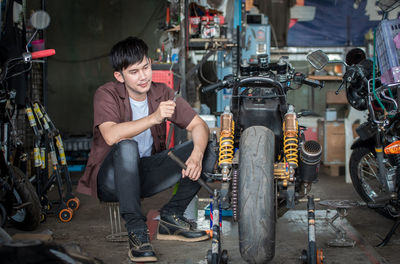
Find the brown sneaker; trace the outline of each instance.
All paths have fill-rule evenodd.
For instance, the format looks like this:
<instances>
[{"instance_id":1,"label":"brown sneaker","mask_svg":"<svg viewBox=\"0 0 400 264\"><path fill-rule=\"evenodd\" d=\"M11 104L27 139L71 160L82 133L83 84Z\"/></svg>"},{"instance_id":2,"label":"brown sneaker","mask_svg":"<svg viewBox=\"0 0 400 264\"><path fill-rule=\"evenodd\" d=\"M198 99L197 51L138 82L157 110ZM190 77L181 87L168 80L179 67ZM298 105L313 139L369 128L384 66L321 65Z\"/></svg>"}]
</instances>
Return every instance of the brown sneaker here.
<instances>
[{"instance_id":1,"label":"brown sneaker","mask_svg":"<svg viewBox=\"0 0 400 264\"><path fill-rule=\"evenodd\" d=\"M152 246L150 243L149 238L148 230L146 229L142 229L140 230L136 230L132 232L129 232L128 236L129 240L129 245L130 249L128 253L128 255L131 261L140 262L153 262L157 261L157 258Z\"/></svg>"},{"instance_id":2,"label":"brown sneaker","mask_svg":"<svg viewBox=\"0 0 400 264\"><path fill-rule=\"evenodd\" d=\"M201 241L209 239L208 235L205 231L197 230L191 225L189 221L182 216L174 215L165 215L160 217L160 219L158 228L157 239L162 240L172 240L190 242L194 242Z\"/></svg>"}]
</instances>

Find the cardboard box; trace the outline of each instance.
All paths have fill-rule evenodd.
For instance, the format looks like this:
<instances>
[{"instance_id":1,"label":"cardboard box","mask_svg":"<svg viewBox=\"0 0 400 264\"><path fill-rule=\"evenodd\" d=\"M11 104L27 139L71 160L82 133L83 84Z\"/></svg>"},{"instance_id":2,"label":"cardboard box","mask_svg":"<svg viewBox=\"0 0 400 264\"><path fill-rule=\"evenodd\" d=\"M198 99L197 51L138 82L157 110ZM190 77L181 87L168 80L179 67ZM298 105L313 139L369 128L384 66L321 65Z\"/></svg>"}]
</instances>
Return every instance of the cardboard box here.
<instances>
[{"instance_id":1,"label":"cardboard box","mask_svg":"<svg viewBox=\"0 0 400 264\"><path fill-rule=\"evenodd\" d=\"M346 97L346 93L343 89L338 95L336 95L335 91L326 91L326 104L348 104L347 95Z\"/></svg>"},{"instance_id":2,"label":"cardboard box","mask_svg":"<svg viewBox=\"0 0 400 264\"><path fill-rule=\"evenodd\" d=\"M323 150L322 155L322 160L323 164L328 165L345 165L345 138L344 121L342 120L334 121L318 120L318 140L321 145Z\"/></svg>"}]
</instances>

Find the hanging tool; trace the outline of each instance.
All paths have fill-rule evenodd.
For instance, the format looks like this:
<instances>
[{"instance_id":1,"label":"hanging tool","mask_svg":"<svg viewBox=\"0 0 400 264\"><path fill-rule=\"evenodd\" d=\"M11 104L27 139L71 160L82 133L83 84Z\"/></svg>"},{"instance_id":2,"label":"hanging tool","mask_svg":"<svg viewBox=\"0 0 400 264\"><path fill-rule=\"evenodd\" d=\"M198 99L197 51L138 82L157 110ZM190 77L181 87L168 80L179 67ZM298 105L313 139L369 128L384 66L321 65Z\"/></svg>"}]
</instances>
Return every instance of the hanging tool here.
<instances>
[{"instance_id":1,"label":"hanging tool","mask_svg":"<svg viewBox=\"0 0 400 264\"><path fill-rule=\"evenodd\" d=\"M213 202L214 206L212 216L213 214L212 237L212 245L211 250L208 250L207 255L207 264L226 264L228 261L228 255L227 250L221 250L221 242L220 237L222 228L220 222L221 217L220 210L221 205L220 202L220 192L216 189L213 190L201 177L197 181L201 186L205 188L208 193L213 197ZM187 168L186 164L170 150L167 155L178 164L181 168L186 170ZM207 177L204 172L203 175ZM211 209L210 211L210 217L211 215Z\"/></svg>"},{"instance_id":2,"label":"hanging tool","mask_svg":"<svg viewBox=\"0 0 400 264\"><path fill-rule=\"evenodd\" d=\"M168 156L178 164L181 168L186 170L187 168L186 164L178 157L171 151L169 151L168 154ZM200 178L197 180L200 185L204 188L205 188L208 193L213 196L214 195L214 191L209 186L203 179Z\"/></svg>"}]
</instances>

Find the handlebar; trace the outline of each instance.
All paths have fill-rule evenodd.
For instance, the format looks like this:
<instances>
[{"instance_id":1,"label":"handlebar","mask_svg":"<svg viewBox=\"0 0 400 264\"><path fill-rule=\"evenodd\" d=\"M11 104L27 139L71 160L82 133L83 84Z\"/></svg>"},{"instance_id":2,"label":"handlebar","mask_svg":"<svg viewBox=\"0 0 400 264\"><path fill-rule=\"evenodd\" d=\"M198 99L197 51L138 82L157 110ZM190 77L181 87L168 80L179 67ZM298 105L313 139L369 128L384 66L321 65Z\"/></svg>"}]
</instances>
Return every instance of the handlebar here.
<instances>
[{"instance_id":1,"label":"handlebar","mask_svg":"<svg viewBox=\"0 0 400 264\"><path fill-rule=\"evenodd\" d=\"M4 66L6 69L11 62L15 63L19 63L21 62L28 63L32 61L30 60L36 59L43 58L55 55L55 53L56 53L54 49L45 49L47 50L43 50L35 52L24 52L20 57L12 58L8 59L5 63Z\"/></svg>"},{"instance_id":2,"label":"handlebar","mask_svg":"<svg viewBox=\"0 0 400 264\"><path fill-rule=\"evenodd\" d=\"M218 91L224 87L231 88L236 85L239 86L251 83L266 83L275 87L278 91L280 95L284 95L285 91L283 85L278 81L268 77L254 76L249 77L243 77L235 79L233 77L227 78L223 80L207 86L201 89L203 93L209 92L214 90ZM318 87L323 88L324 83L317 80L306 79L303 73L298 72L293 76L293 80L295 83L308 85L312 87Z\"/></svg>"},{"instance_id":3,"label":"handlebar","mask_svg":"<svg viewBox=\"0 0 400 264\"><path fill-rule=\"evenodd\" d=\"M318 87L323 88L324 86L324 82L319 82L321 81L315 80L307 79L304 74L300 72L296 72L293 78L294 83L303 84L310 86L314 88Z\"/></svg>"},{"instance_id":4,"label":"handlebar","mask_svg":"<svg viewBox=\"0 0 400 264\"><path fill-rule=\"evenodd\" d=\"M318 87L323 88L324 86L324 82L323 82L316 80L304 79L303 84L313 87L316 87L314 88Z\"/></svg>"},{"instance_id":5,"label":"handlebar","mask_svg":"<svg viewBox=\"0 0 400 264\"><path fill-rule=\"evenodd\" d=\"M226 79L207 86L202 89L202 92L205 93L214 90L218 90L224 87L231 88L236 85L239 86L244 85L249 83L253 83L260 82L269 84L277 88L278 88L280 94L284 96L284 90L282 84L275 80L270 78L264 77L245 77L233 79L235 78L231 77Z\"/></svg>"},{"instance_id":6,"label":"handlebar","mask_svg":"<svg viewBox=\"0 0 400 264\"><path fill-rule=\"evenodd\" d=\"M221 89L224 85L224 82L222 81L218 81L218 82L207 86L203 88L202 87L202 92L205 93L215 90L216 90L221 87Z\"/></svg>"},{"instance_id":7,"label":"handlebar","mask_svg":"<svg viewBox=\"0 0 400 264\"><path fill-rule=\"evenodd\" d=\"M0 75L0 83L2 83L9 76L7 76L9 68L10 68L19 63L29 63L34 59L36 59L48 57L54 55L56 53L54 49L45 49L47 50L43 50L35 52L29 53L31 52L24 52L20 57L16 57L8 59L4 64ZM14 74L13 76L15 76L23 73L26 70L19 72Z\"/></svg>"},{"instance_id":8,"label":"handlebar","mask_svg":"<svg viewBox=\"0 0 400 264\"><path fill-rule=\"evenodd\" d=\"M32 59L36 59L52 56L56 54L54 53L56 53L54 49L48 49L39 51L35 52L32 52L31 55Z\"/></svg>"},{"instance_id":9,"label":"handlebar","mask_svg":"<svg viewBox=\"0 0 400 264\"><path fill-rule=\"evenodd\" d=\"M281 83L273 79L265 77L246 77L248 78L241 79L238 84L240 86L245 84L252 83L260 82L269 84L275 87L278 91L280 95L285 95L284 89Z\"/></svg>"}]
</instances>

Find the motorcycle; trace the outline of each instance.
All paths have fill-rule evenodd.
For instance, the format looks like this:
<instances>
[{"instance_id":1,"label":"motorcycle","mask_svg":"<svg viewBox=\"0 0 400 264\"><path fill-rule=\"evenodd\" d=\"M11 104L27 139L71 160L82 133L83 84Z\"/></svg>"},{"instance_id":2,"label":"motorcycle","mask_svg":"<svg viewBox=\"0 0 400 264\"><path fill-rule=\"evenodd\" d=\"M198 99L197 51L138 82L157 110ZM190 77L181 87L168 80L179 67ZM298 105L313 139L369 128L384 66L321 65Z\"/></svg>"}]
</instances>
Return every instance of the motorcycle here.
<instances>
[{"instance_id":1,"label":"motorcycle","mask_svg":"<svg viewBox=\"0 0 400 264\"><path fill-rule=\"evenodd\" d=\"M273 259L275 254L275 227L276 219L295 206L298 200L309 193L313 182L317 180L321 154L321 145L315 141L306 141L303 133L304 127L299 126L298 121L299 115L295 113L295 108L287 102L287 90L298 88L303 84L313 87L323 87L323 83L306 79L303 73L296 72L286 57L281 57L278 62L269 63L267 55L259 55L256 63L241 65L238 76L226 75L223 80L203 88L202 92L218 91L223 88L232 89L231 105L227 107L220 117L218 172L208 177L221 182L222 209L232 209L233 219L238 222L239 232L239 245L242 258L250 263L264 263Z\"/></svg>"},{"instance_id":2,"label":"motorcycle","mask_svg":"<svg viewBox=\"0 0 400 264\"><path fill-rule=\"evenodd\" d=\"M0 167L0 226L4 225L8 218L13 225L22 230L33 230L37 228L40 222L41 214L41 205L38 196L34 187L27 177L15 164L26 158L22 150L22 143L18 137L12 122L12 118L16 112L16 106L15 101L16 93L14 89L8 87L7 80L30 70L31 66L32 60L47 57L55 54L55 50L45 50L34 52L29 52L27 47L26 50L20 57L8 59L2 66L0 76L0 126L1 144ZM49 20L47 13L43 11L38 11L33 14L31 18L31 22L37 29L29 41L28 44L32 41L38 30L47 27ZM16 66L21 64L25 65L22 71L18 71Z\"/></svg>"},{"instance_id":3,"label":"motorcycle","mask_svg":"<svg viewBox=\"0 0 400 264\"><path fill-rule=\"evenodd\" d=\"M349 165L352 183L359 196L366 202L368 206L386 217L393 219L399 219L400 213L400 115L399 107L400 101L400 83L386 84L382 83L380 79L373 76L373 62L366 59L364 54L360 59L341 62L345 67L343 81L337 93L344 87L350 105L360 111L367 110L367 121L361 124L356 130L359 137L351 146L352 152ZM322 69L327 63L336 63L329 60L327 56L320 49L307 55L316 69ZM354 50L348 53L347 57L352 54Z\"/></svg>"}]
</instances>

